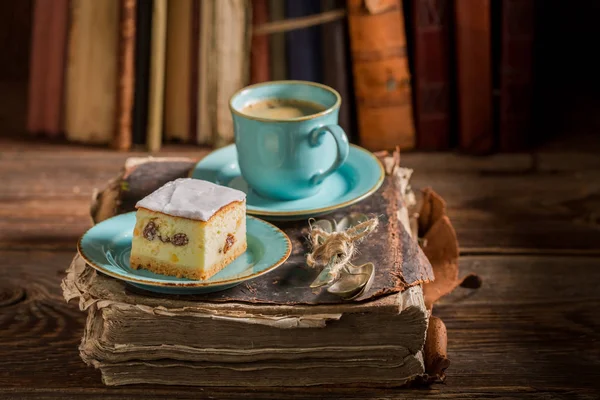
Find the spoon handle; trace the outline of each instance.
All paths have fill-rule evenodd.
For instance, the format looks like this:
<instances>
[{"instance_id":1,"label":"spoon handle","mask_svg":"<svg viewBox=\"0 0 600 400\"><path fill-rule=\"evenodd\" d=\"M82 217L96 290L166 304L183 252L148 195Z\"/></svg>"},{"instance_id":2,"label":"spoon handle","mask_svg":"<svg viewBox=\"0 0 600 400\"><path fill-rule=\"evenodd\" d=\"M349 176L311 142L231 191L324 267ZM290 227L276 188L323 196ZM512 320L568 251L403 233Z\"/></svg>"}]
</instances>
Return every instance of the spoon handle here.
<instances>
[{"instance_id":1,"label":"spoon handle","mask_svg":"<svg viewBox=\"0 0 600 400\"><path fill-rule=\"evenodd\" d=\"M337 255L333 255L330 259L327 265L323 269L317 277L311 284L310 287L313 288L320 287L326 285L330 283L334 280L334 276L330 273L337 260Z\"/></svg>"}]
</instances>

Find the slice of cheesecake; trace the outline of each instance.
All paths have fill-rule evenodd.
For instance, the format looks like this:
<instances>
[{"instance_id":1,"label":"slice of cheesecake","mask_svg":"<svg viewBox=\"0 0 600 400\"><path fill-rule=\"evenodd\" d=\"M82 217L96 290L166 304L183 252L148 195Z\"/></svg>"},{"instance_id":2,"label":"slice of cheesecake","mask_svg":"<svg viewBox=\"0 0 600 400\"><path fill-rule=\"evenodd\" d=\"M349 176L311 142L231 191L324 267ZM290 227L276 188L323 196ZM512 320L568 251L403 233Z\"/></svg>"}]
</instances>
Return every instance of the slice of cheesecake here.
<instances>
[{"instance_id":1,"label":"slice of cheesecake","mask_svg":"<svg viewBox=\"0 0 600 400\"><path fill-rule=\"evenodd\" d=\"M214 275L243 253L247 249L246 234L246 215L245 194L240 191L205 181L188 178L181 178L166 184L137 203L136 224L134 229L130 262L132 268L137 269L141 268L160 274L204 280Z\"/></svg>"}]
</instances>

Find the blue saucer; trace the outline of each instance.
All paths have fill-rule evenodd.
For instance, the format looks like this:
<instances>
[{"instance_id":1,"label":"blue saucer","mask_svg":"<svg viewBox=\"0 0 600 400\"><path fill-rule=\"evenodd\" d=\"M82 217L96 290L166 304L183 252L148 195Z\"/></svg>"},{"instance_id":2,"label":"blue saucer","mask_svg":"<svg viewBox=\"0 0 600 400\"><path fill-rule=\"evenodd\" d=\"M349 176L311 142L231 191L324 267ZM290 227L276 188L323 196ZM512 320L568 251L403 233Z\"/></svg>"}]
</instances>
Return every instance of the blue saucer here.
<instances>
[{"instance_id":1,"label":"blue saucer","mask_svg":"<svg viewBox=\"0 0 600 400\"><path fill-rule=\"evenodd\" d=\"M267 198L256 193L250 188L241 175L237 160L237 153L235 145L229 145L210 154L200 161L192 172L191 177L209 181L241 190L247 194L247 213L268 219L277 220L295 220L318 216L349 206L366 198L375 192L382 184L384 177L384 169L378 159L370 152L360 147L352 145L346 163L323 182L320 191L316 195L303 199L286 201Z\"/></svg>"},{"instance_id":2,"label":"blue saucer","mask_svg":"<svg viewBox=\"0 0 600 400\"><path fill-rule=\"evenodd\" d=\"M215 275L204 281L194 280L157 274L142 269L136 270L132 269L129 262L133 230L135 225L135 213L131 212L113 217L102 222L89 229L80 240L77 247L80 254L90 266L105 274L127 282L134 286L153 292L175 294L200 294L224 290L271 271L283 263L289 256L292 248L290 240L285 233L269 223L247 215L247 251Z\"/></svg>"}]
</instances>

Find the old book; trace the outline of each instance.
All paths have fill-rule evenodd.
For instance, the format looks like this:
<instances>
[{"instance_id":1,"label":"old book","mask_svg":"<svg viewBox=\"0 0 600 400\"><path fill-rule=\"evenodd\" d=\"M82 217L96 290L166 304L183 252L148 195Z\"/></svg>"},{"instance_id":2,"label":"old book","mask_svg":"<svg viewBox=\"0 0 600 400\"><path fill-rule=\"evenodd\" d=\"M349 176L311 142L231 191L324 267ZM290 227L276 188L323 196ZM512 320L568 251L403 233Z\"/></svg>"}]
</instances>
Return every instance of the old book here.
<instances>
[{"instance_id":1,"label":"old book","mask_svg":"<svg viewBox=\"0 0 600 400\"><path fill-rule=\"evenodd\" d=\"M355 122L354 119L354 103L352 85L351 65L349 52L347 23L346 19L343 19L323 24L321 27L322 52L320 61L323 72L323 78L322 82L338 91L342 98L342 102L339 113L339 123L352 142ZM327 0L321 3L321 11L328 11L345 8L345 0Z\"/></svg>"},{"instance_id":2,"label":"old book","mask_svg":"<svg viewBox=\"0 0 600 400\"><path fill-rule=\"evenodd\" d=\"M196 143L203 145L212 145L214 137L214 132L216 125L216 84L215 65L216 61L215 50L216 43L215 28L215 0L204 0L200 2L199 15L199 34L198 75L197 87L192 87L192 90L198 90Z\"/></svg>"},{"instance_id":3,"label":"old book","mask_svg":"<svg viewBox=\"0 0 600 400\"><path fill-rule=\"evenodd\" d=\"M164 127L165 139L186 142L190 139L190 112L192 107L190 103L190 92L195 91L191 76L192 66L191 59L198 54L192 54L192 42L197 43L197 38L193 38L192 22L194 17L193 8L193 0L176 0L167 2L167 13L165 88L164 117Z\"/></svg>"},{"instance_id":4,"label":"old book","mask_svg":"<svg viewBox=\"0 0 600 400\"><path fill-rule=\"evenodd\" d=\"M415 132L409 69L407 55L407 45L402 4L400 0L375 1L371 0L347 0L347 6L355 92L357 108L359 138L361 145L371 150L392 149L399 145L403 150L415 147Z\"/></svg>"},{"instance_id":5,"label":"old book","mask_svg":"<svg viewBox=\"0 0 600 400\"><path fill-rule=\"evenodd\" d=\"M321 39L318 26L311 27L294 30L285 33L286 45L287 78L294 80L302 80L316 82L322 82L321 59ZM303 1L285 0L285 12L286 18L294 18L303 17L316 14L320 11L320 4L319 0L305 0Z\"/></svg>"},{"instance_id":6,"label":"old book","mask_svg":"<svg viewBox=\"0 0 600 400\"><path fill-rule=\"evenodd\" d=\"M259 35L253 34L252 38L251 49L250 83L260 83L270 80L270 62L269 39L268 35ZM268 6L267 0L252 0L252 26L259 26L267 22L269 17Z\"/></svg>"},{"instance_id":7,"label":"old book","mask_svg":"<svg viewBox=\"0 0 600 400\"><path fill-rule=\"evenodd\" d=\"M88 143L111 143L115 128L118 83L117 83L119 20L119 0L94 1L80 0L71 0L71 28L69 34L68 56L66 78L65 111L65 127L66 135L69 140Z\"/></svg>"},{"instance_id":8,"label":"old book","mask_svg":"<svg viewBox=\"0 0 600 400\"><path fill-rule=\"evenodd\" d=\"M190 88L188 91L189 105L188 103L189 113L189 129L188 142L193 143L197 142L198 128L199 82L200 45L200 38L201 4L201 0L192 0L191 21L191 35L189 55L190 55Z\"/></svg>"},{"instance_id":9,"label":"old book","mask_svg":"<svg viewBox=\"0 0 600 400\"><path fill-rule=\"evenodd\" d=\"M285 33L274 33L269 35L270 61L271 80L283 80L287 79L287 71L285 41ZM285 19L285 3L281 0L270 0L268 5L270 21L279 21Z\"/></svg>"},{"instance_id":10,"label":"old book","mask_svg":"<svg viewBox=\"0 0 600 400\"><path fill-rule=\"evenodd\" d=\"M450 148L451 116L451 59L452 43L450 26L452 18L452 4L450 0L417 0L410 3L412 10L413 56L414 71L413 76L415 122L417 137L417 148L424 150L442 150Z\"/></svg>"},{"instance_id":11,"label":"old book","mask_svg":"<svg viewBox=\"0 0 600 400\"><path fill-rule=\"evenodd\" d=\"M458 110L458 131L459 147L466 152L480 154L490 152L494 146L493 129L492 85L491 44L491 0L464 0L455 2L455 33Z\"/></svg>"},{"instance_id":12,"label":"old book","mask_svg":"<svg viewBox=\"0 0 600 400\"><path fill-rule=\"evenodd\" d=\"M215 12L216 20L216 40L217 45L216 52L218 69L216 75L217 86L216 95L216 114L215 139L214 144L218 147L232 143L234 139L233 122L229 106L229 100L234 93L249 83L251 27L251 16L248 11L250 7L248 0L231 0L223 1L219 0L216 4Z\"/></svg>"},{"instance_id":13,"label":"old book","mask_svg":"<svg viewBox=\"0 0 600 400\"><path fill-rule=\"evenodd\" d=\"M526 149L531 141L532 114L534 38L535 24L535 0L506 0L501 2L500 27L501 34L500 41L499 85L499 151L517 151Z\"/></svg>"},{"instance_id":14,"label":"old book","mask_svg":"<svg viewBox=\"0 0 600 400\"><path fill-rule=\"evenodd\" d=\"M234 137L232 119L229 108L229 99L235 92L248 84L250 64L251 16L249 0L206 0L201 3L199 82L198 121L197 143L202 144L213 144L218 147L232 142Z\"/></svg>"},{"instance_id":15,"label":"old book","mask_svg":"<svg viewBox=\"0 0 600 400\"><path fill-rule=\"evenodd\" d=\"M134 95L135 73L135 42L136 20L136 0L119 0L119 47L118 70L118 80L117 103L116 107L117 113L116 119L115 136L113 139L113 147L122 150L128 150L132 144L132 119Z\"/></svg>"},{"instance_id":16,"label":"old book","mask_svg":"<svg viewBox=\"0 0 600 400\"><path fill-rule=\"evenodd\" d=\"M63 102L69 8L68 0L45 1L36 0L33 7L33 27L30 54L30 69L27 124L28 131L35 133L43 133L49 136L56 136L63 132Z\"/></svg>"},{"instance_id":17,"label":"old book","mask_svg":"<svg viewBox=\"0 0 600 400\"><path fill-rule=\"evenodd\" d=\"M166 31L167 17L167 0L153 0L152 27L150 61L149 90L148 115L148 120L146 138L146 144L149 151L154 152L159 150L162 142L164 101L165 56Z\"/></svg>"},{"instance_id":18,"label":"old book","mask_svg":"<svg viewBox=\"0 0 600 400\"><path fill-rule=\"evenodd\" d=\"M149 82L150 68L151 46L152 26L153 0L137 0L136 17L135 76L133 116L132 131L134 144L146 144L148 123L149 99Z\"/></svg>"},{"instance_id":19,"label":"old book","mask_svg":"<svg viewBox=\"0 0 600 400\"><path fill-rule=\"evenodd\" d=\"M62 284L66 300L77 298L81 309L89 313L80 352L83 360L102 371L104 383L111 385L143 383L232 386L298 386L328 384L350 384L370 386L399 386L431 372L425 370L425 362L446 369L445 337L440 337L440 321L435 332L426 335L429 313L425 308L422 285L433 280L433 270L410 233L407 206L412 203L407 183L408 171L384 160L389 175L380 190L368 199L330 217L339 219L345 212L358 211L381 216L379 228L361 246L359 261L369 259L378 265L373 285L358 301L344 302L323 290L312 292L307 286L318 273L305 265L306 221L280 223L293 241L293 252L288 262L269 274L223 292L194 296L163 296L135 289L122 282L95 272L76 256ZM114 214L130 211L138 198L169 180L187 175L194 164L191 159L129 159L122 174L101 193L92 208L92 217L97 222ZM436 220L430 211L423 210L428 222ZM426 340L432 354L423 354Z\"/></svg>"}]
</instances>

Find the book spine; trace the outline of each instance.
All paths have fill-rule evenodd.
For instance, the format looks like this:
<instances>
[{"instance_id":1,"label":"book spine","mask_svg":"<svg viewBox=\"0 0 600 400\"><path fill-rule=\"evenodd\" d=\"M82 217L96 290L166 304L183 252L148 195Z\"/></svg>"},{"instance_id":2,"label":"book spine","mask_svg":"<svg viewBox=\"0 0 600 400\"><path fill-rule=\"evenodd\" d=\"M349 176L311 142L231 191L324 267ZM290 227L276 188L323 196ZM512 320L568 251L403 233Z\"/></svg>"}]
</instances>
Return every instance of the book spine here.
<instances>
[{"instance_id":1,"label":"book spine","mask_svg":"<svg viewBox=\"0 0 600 400\"><path fill-rule=\"evenodd\" d=\"M286 69L287 70L286 60L285 33L274 33L269 35L270 57L270 64L271 80L283 80L287 79ZM281 0L269 0L269 11L270 21L279 21L285 19L285 3Z\"/></svg>"},{"instance_id":2,"label":"book spine","mask_svg":"<svg viewBox=\"0 0 600 400\"><path fill-rule=\"evenodd\" d=\"M68 0L44 1L39 0L34 3L33 29L30 64L30 78L27 126L30 132L43 132L50 136L58 136L63 130L63 104L65 77L69 6Z\"/></svg>"},{"instance_id":3,"label":"book spine","mask_svg":"<svg viewBox=\"0 0 600 400\"><path fill-rule=\"evenodd\" d=\"M47 43L51 14L50 16L51 3L43 0L37 0L34 4L33 9L32 36L31 40L30 63L30 70L28 94L28 102L27 131L34 133L39 133L43 130L44 98L44 83L47 78L45 66L48 56L49 49Z\"/></svg>"},{"instance_id":4,"label":"book spine","mask_svg":"<svg viewBox=\"0 0 600 400\"><path fill-rule=\"evenodd\" d=\"M493 127L491 45L491 0L463 0L455 2L455 29L457 84L458 110L458 125L459 147L465 152L477 154L482 154L490 152L494 146Z\"/></svg>"},{"instance_id":5,"label":"book spine","mask_svg":"<svg viewBox=\"0 0 600 400\"><path fill-rule=\"evenodd\" d=\"M192 41L192 0L177 0L167 2L166 62L164 115L165 125L165 139L174 139L184 142L189 139L189 128L190 99L189 92L193 91L190 81L192 50L190 42Z\"/></svg>"},{"instance_id":6,"label":"book spine","mask_svg":"<svg viewBox=\"0 0 600 400\"><path fill-rule=\"evenodd\" d=\"M119 43L117 105L116 108L117 112L116 121L115 136L113 142L113 147L119 150L126 150L130 149L132 142L132 118L134 94L135 70L135 60L134 62L135 48L136 14L136 0L120 0L119 33Z\"/></svg>"},{"instance_id":7,"label":"book spine","mask_svg":"<svg viewBox=\"0 0 600 400\"><path fill-rule=\"evenodd\" d=\"M250 83L259 83L268 81L270 79L269 40L268 35L252 35L251 52L251 60ZM252 0L252 26L258 26L267 22L268 22L268 7L267 0Z\"/></svg>"},{"instance_id":8,"label":"book spine","mask_svg":"<svg viewBox=\"0 0 600 400\"><path fill-rule=\"evenodd\" d=\"M137 0L136 19L137 23L136 27L135 48L135 65L134 98L133 114L132 133L134 144L144 144L146 140L146 136L148 121L149 87L150 63L150 51L151 41L153 0Z\"/></svg>"},{"instance_id":9,"label":"book spine","mask_svg":"<svg viewBox=\"0 0 600 400\"><path fill-rule=\"evenodd\" d=\"M450 37L450 21L452 13L450 0L414 0L412 4L412 23L414 42L413 57L414 69L414 90L415 124L417 136L417 148L424 150L441 150L448 149L450 145L451 119L450 101L451 91L450 70L451 72L450 55L451 44Z\"/></svg>"},{"instance_id":10,"label":"book spine","mask_svg":"<svg viewBox=\"0 0 600 400\"><path fill-rule=\"evenodd\" d=\"M154 0L153 4L150 67L150 75L148 113L147 140L147 147L150 152L155 152L159 150L161 146L162 140L164 100L165 66L165 58L167 19L167 0Z\"/></svg>"},{"instance_id":11,"label":"book spine","mask_svg":"<svg viewBox=\"0 0 600 400\"><path fill-rule=\"evenodd\" d=\"M195 142L202 145L211 145L213 142L213 134L215 127L215 119L216 111L214 107L216 95L216 76L213 75L216 69L215 63L217 60L214 40L215 34L215 20L216 16L215 12L216 4L216 0L202 0L200 4L199 56L198 57L198 85L194 89L198 90L197 127L197 134Z\"/></svg>"},{"instance_id":12,"label":"book spine","mask_svg":"<svg viewBox=\"0 0 600 400\"><path fill-rule=\"evenodd\" d=\"M320 58L321 52L321 44L319 32L319 27L315 26L291 31L285 34L286 40L287 75L288 79L318 82L322 82L322 78ZM302 17L320 12L320 4L319 0L305 0L301 1L293 0L286 0L285 5L285 14L287 18Z\"/></svg>"},{"instance_id":13,"label":"book spine","mask_svg":"<svg viewBox=\"0 0 600 400\"><path fill-rule=\"evenodd\" d=\"M403 8L400 0L379 1L347 0L348 16L355 93L357 106L359 139L362 145L371 150L392 149L399 145L402 149L412 149L415 145L415 133L410 78L407 55Z\"/></svg>"},{"instance_id":14,"label":"book spine","mask_svg":"<svg viewBox=\"0 0 600 400\"><path fill-rule=\"evenodd\" d=\"M188 90L188 95L189 103L188 107L189 113L188 120L189 128L187 141L190 143L196 143L196 139L198 134L198 119L199 115L198 111L199 99L199 81L200 43L201 0L192 0L191 13L191 33L189 56L190 54L189 65L190 82Z\"/></svg>"},{"instance_id":15,"label":"book spine","mask_svg":"<svg viewBox=\"0 0 600 400\"><path fill-rule=\"evenodd\" d=\"M347 38L348 34L346 22L345 20L332 21L321 26L321 30L322 50L321 59L323 74L323 83L333 88L339 92L342 98L342 102L339 113L339 124L350 138L352 137L353 128L352 113L351 106L353 102L351 96L352 92L350 87L352 78L349 70L351 66L349 59ZM345 0L326 0L322 2L322 11L328 11L345 8Z\"/></svg>"},{"instance_id":16,"label":"book spine","mask_svg":"<svg viewBox=\"0 0 600 400\"><path fill-rule=\"evenodd\" d=\"M237 91L248 84L250 66L251 26L251 15L248 11L250 7L250 0L229 0L225 1L217 0L215 10L216 17L215 36L216 63L211 59L215 66L216 101L213 108L216 123L213 137L215 146L220 147L232 143L234 139L233 122L229 106L230 97Z\"/></svg>"},{"instance_id":17,"label":"book spine","mask_svg":"<svg viewBox=\"0 0 600 400\"><path fill-rule=\"evenodd\" d=\"M65 108L65 130L68 140L90 143L106 144L111 142L114 136L117 92L117 84L119 8L117 0L103 1L71 0L71 11L72 21L69 36L69 54L67 64Z\"/></svg>"},{"instance_id":18,"label":"book spine","mask_svg":"<svg viewBox=\"0 0 600 400\"><path fill-rule=\"evenodd\" d=\"M504 0L502 4L501 17L501 43L500 78L499 151L517 151L526 149L530 144L530 140L532 105L532 76L533 60L534 18L535 4L534 0Z\"/></svg>"},{"instance_id":19,"label":"book spine","mask_svg":"<svg viewBox=\"0 0 600 400\"><path fill-rule=\"evenodd\" d=\"M52 2L52 12L51 25L48 39L49 41L49 59L46 65L47 77L45 95L45 113L43 129L47 132L49 136L58 136L63 130L63 113L65 72L69 8L69 4L68 0L58 0Z\"/></svg>"}]
</instances>

